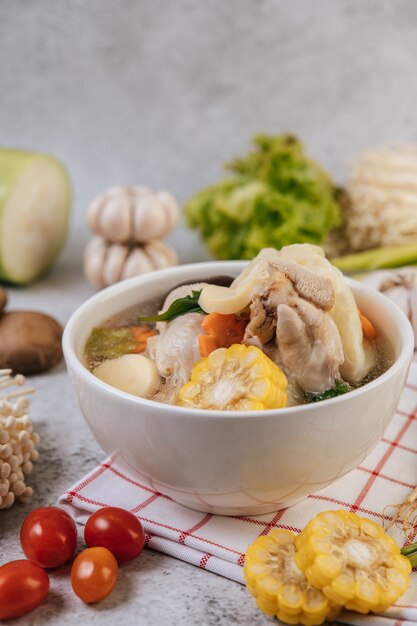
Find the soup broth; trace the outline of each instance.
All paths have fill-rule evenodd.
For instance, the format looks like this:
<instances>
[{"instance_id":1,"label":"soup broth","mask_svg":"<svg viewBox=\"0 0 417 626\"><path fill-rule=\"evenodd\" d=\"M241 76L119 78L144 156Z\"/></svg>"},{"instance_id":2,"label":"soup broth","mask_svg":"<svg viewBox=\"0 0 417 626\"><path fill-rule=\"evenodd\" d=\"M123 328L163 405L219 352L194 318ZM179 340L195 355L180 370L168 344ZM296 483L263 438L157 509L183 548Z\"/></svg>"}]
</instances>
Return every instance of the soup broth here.
<instances>
[{"instance_id":1,"label":"soup broth","mask_svg":"<svg viewBox=\"0 0 417 626\"><path fill-rule=\"evenodd\" d=\"M207 281L175 287L163 300L153 299L123 311L92 331L86 346L86 365L103 381L130 393L153 400L193 408L212 410L243 411L278 409L289 405L326 400L360 387L380 376L393 362L392 351L382 332L359 309L342 273L329 262L319 247L308 244L286 246L280 250L264 249L250 262L236 278L214 277Z\"/></svg>"},{"instance_id":2,"label":"soup broth","mask_svg":"<svg viewBox=\"0 0 417 626\"><path fill-rule=\"evenodd\" d=\"M111 331L127 329L133 327L141 328L145 327L156 333L156 323L143 324L138 322L139 316L153 316L160 310L165 299L158 297L134 305L110 317L101 324L100 328ZM374 365L362 380L349 383L349 390L357 389L379 377L391 366L394 360L393 350L388 341L379 331L375 338L367 341L372 343L376 356ZM331 397L338 394L330 394L323 398L318 394L303 393L299 386L294 384L289 386L289 405L303 404ZM85 364L92 373L98 365L106 359L106 350L101 354L89 355L87 342L85 358ZM161 378L158 388L148 399L165 402L165 379ZM148 354L145 348L144 353Z\"/></svg>"}]
</instances>

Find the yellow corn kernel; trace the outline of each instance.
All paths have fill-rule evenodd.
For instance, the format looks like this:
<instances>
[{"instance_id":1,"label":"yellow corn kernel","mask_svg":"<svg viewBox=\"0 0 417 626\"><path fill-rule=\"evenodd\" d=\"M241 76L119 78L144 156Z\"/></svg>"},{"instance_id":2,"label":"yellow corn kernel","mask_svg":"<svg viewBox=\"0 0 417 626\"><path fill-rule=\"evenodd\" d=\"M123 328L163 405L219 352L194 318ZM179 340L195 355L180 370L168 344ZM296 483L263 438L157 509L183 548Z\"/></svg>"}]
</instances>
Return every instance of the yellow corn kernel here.
<instances>
[{"instance_id":1,"label":"yellow corn kernel","mask_svg":"<svg viewBox=\"0 0 417 626\"><path fill-rule=\"evenodd\" d=\"M327 511L319 514L311 521L295 540L297 551L295 558L297 565L305 574L307 579L315 588L320 589L329 601L362 613L385 610L402 595L409 586L411 566L409 560L400 554L400 548L393 539L386 534L382 527L374 522L347 511Z\"/></svg>"},{"instance_id":2,"label":"yellow corn kernel","mask_svg":"<svg viewBox=\"0 0 417 626\"><path fill-rule=\"evenodd\" d=\"M207 357L197 362L192 369L190 381L184 384L179 393L179 405L194 408L199 408L217 410L228 410L255 411L268 409L281 408L287 405L287 380L285 375L276 364L272 361L258 347L239 344L234 344L228 348L220 348L214 351Z\"/></svg>"},{"instance_id":3,"label":"yellow corn kernel","mask_svg":"<svg viewBox=\"0 0 417 626\"><path fill-rule=\"evenodd\" d=\"M330 616L336 617L339 608L330 602L322 592L314 588L308 581L295 562L295 535L287 530L274 529L266 536L259 537L248 547L245 558L244 576L248 590L256 599L258 608L268 615L275 615L282 621L289 624L302 624L306 626L313 626L321 624Z\"/></svg>"}]
</instances>

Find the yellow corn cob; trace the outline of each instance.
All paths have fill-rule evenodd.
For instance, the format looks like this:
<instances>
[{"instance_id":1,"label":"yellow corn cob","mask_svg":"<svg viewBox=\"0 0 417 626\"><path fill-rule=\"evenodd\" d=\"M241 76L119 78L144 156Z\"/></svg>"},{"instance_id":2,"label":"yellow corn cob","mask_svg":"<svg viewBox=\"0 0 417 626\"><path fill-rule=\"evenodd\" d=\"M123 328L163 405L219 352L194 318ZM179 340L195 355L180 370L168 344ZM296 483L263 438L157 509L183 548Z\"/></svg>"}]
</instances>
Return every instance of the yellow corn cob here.
<instances>
[{"instance_id":1,"label":"yellow corn cob","mask_svg":"<svg viewBox=\"0 0 417 626\"><path fill-rule=\"evenodd\" d=\"M330 601L361 613L384 611L400 597L409 586L411 566L409 560L400 554L400 548L392 538L387 535L382 527L372 521L346 511L339 510L320 513L309 523L295 541L297 551L294 560L314 587L321 590Z\"/></svg>"},{"instance_id":2,"label":"yellow corn cob","mask_svg":"<svg viewBox=\"0 0 417 626\"><path fill-rule=\"evenodd\" d=\"M188 407L218 410L259 410L281 408L287 405L287 378L278 366L272 361L257 347L234 344L228 348L220 348L214 351L207 357L197 362L192 369L191 378L180 390L178 404Z\"/></svg>"},{"instance_id":3,"label":"yellow corn cob","mask_svg":"<svg viewBox=\"0 0 417 626\"><path fill-rule=\"evenodd\" d=\"M321 624L327 619L334 619L337 615L340 608L329 601L322 592L315 589L308 581L295 562L295 535L289 531L285 530L274 529L266 536L258 537L246 552L244 574L248 591L256 598L258 608L268 615L275 615L282 621L288 624L302 624L306 626L312 626Z\"/></svg>"}]
</instances>

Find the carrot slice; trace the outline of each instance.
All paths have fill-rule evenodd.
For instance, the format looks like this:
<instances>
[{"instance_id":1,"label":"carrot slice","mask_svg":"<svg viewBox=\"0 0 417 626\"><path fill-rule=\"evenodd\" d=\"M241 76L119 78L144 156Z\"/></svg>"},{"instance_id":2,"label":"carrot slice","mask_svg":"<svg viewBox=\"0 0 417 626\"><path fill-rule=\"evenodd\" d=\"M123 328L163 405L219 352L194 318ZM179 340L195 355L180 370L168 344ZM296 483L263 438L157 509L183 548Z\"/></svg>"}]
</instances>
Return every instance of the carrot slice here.
<instances>
[{"instance_id":1,"label":"carrot slice","mask_svg":"<svg viewBox=\"0 0 417 626\"><path fill-rule=\"evenodd\" d=\"M216 337L209 335L200 335L198 339L199 345L199 350L200 354L203 358L208 356L215 350L220 347L221 347L218 343Z\"/></svg>"},{"instance_id":2,"label":"carrot slice","mask_svg":"<svg viewBox=\"0 0 417 626\"><path fill-rule=\"evenodd\" d=\"M156 334L156 332L152 329L147 326L131 326L131 333L134 341L136 345L130 352L136 354L144 352L146 348L148 338Z\"/></svg>"},{"instance_id":3,"label":"carrot slice","mask_svg":"<svg viewBox=\"0 0 417 626\"><path fill-rule=\"evenodd\" d=\"M363 333L365 337L369 339L373 339L377 336L377 332L375 328L369 319L363 314L359 308L358 307L358 311L361 324Z\"/></svg>"},{"instance_id":4,"label":"carrot slice","mask_svg":"<svg viewBox=\"0 0 417 626\"><path fill-rule=\"evenodd\" d=\"M241 343L243 339L246 326L246 321L234 314L229 314L211 313L203 319L202 326L207 335L199 335L199 345L200 355L204 357L208 356L211 352L220 347L227 348L234 344Z\"/></svg>"}]
</instances>

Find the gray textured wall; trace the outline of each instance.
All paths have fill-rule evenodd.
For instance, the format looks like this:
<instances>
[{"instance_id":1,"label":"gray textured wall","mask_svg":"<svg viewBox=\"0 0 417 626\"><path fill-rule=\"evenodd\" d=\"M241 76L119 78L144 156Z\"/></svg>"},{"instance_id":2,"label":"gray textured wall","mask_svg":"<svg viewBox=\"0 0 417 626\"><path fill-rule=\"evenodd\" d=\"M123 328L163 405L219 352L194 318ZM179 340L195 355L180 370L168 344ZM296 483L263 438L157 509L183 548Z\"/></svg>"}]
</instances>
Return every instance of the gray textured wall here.
<instances>
[{"instance_id":1,"label":"gray textured wall","mask_svg":"<svg viewBox=\"0 0 417 626\"><path fill-rule=\"evenodd\" d=\"M75 206L71 237L62 262L80 264L79 253L88 235L83 219L85 205L94 194L114 183L142 183L171 190L182 201L194 190L220 176L222 162L248 147L250 137L258 131L277 132L289 130L299 134L309 149L341 181L346 175L346 163L366 148L390 141L417 141L417 2L410 0L69 0L0 0L0 144L53 152L67 164L74 183ZM206 258L196 236L180 228L170 240L179 247L182 260Z\"/></svg>"}]
</instances>

